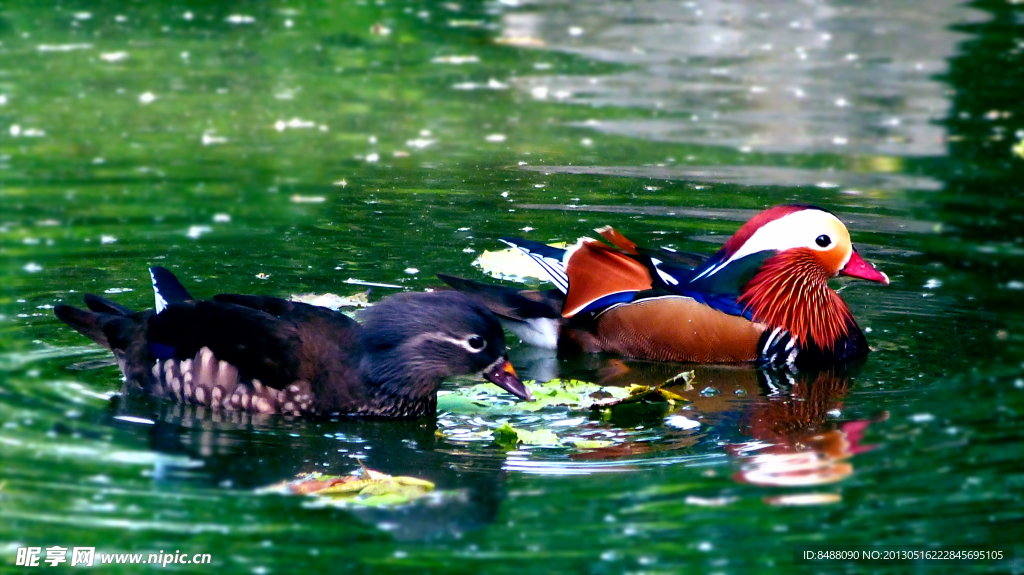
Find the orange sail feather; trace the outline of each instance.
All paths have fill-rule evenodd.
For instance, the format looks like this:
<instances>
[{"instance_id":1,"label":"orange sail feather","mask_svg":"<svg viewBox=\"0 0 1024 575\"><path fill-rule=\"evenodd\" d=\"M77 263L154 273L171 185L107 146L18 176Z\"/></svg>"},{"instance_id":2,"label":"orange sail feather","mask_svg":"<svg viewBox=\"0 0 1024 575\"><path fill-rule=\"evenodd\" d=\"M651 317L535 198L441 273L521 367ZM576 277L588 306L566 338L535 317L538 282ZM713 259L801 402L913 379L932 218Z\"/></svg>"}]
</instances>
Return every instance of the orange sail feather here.
<instances>
[{"instance_id":1,"label":"orange sail feather","mask_svg":"<svg viewBox=\"0 0 1024 575\"><path fill-rule=\"evenodd\" d=\"M603 297L617 293L646 290L652 288L652 280L646 267L629 256L593 240L585 240L571 255L565 269L570 282L562 317L571 317L593 302Z\"/></svg>"}]
</instances>

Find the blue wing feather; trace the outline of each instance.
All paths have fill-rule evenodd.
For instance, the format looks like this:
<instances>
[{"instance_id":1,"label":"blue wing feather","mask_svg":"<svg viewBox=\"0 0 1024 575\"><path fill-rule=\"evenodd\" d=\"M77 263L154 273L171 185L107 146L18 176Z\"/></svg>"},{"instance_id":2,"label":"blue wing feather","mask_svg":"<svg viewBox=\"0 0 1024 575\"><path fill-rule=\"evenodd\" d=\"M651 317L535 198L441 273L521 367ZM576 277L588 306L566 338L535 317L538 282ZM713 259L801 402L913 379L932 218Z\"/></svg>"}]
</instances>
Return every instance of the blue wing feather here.
<instances>
[{"instance_id":1,"label":"blue wing feather","mask_svg":"<svg viewBox=\"0 0 1024 575\"><path fill-rule=\"evenodd\" d=\"M736 275L732 273L722 273L729 269L746 267L744 258L708 275L698 278L701 273L709 271L719 265L727 258L719 252L696 268L691 268L675 263L660 262L656 264L652 260L647 261L656 289L656 295L662 295L664 291L690 298L724 313L752 320L752 313L737 301ZM540 265L551 278L552 282L564 293L568 291L568 277L565 271L564 258L566 250L534 241L517 238L501 238L501 241L524 252ZM606 295L588 304L581 312L598 312L613 305L627 303L644 299L640 292L628 291ZM666 281L665 275L675 281ZM653 254L653 259L660 259Z\"/></svg>"},{"instance_id":2,"label":"blue wing feather","mask_svg":"<svg viewBox=\"0 0 1024 575\"><path fill-rule=\"evenodd\" d=\"M638 293L635 291L626 291L607 295L595 300L582 309L579 313L592 312L598 312L603 309L619 303L628 303L634 301Z\"/></svg>"}]
</instances>

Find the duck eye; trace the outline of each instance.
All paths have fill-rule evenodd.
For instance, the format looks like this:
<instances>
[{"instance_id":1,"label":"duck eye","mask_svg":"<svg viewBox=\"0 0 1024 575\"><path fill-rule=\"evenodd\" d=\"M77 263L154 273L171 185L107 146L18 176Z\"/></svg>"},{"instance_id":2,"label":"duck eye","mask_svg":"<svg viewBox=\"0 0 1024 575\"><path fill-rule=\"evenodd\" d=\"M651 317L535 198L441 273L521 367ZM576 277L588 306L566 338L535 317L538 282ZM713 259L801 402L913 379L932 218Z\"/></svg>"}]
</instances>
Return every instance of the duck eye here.
<instances>
[{"instance_id":1,"label":"duck eye","mask_svg":"<svg viewBox=\"0 0 1024 575\"><path fill-rule=\"evenodd\" d=\"M475 351L480 351L484 349L486 345L484 338L478 335L471 335L466 341L470 348Z\"/></svg>"},{"instance_id":2,"label":"duck eye","mask_svg":"<svg viewBox=\"0 0 1024 575\"><path fill-rule=\"evenodd\" d=\"M831 244L831 240L829 236L824 234L817 237L815 241L817 245L823 248L827 247Z\"/></svg>"}]
</instances>

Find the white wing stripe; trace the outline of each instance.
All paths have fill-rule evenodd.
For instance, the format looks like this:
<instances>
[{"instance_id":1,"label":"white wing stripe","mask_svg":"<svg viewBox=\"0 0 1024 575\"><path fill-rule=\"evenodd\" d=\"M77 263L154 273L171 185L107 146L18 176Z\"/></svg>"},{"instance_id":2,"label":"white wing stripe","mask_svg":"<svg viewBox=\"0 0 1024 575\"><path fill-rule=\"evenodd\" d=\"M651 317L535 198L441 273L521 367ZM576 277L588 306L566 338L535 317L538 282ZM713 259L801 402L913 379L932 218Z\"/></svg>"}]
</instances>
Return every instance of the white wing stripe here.
<instances>
[{"instance_id":1,"label":"white wing stripe","mask_svg":"<svg viewBox=\"0 0 1024 575\"><path fill-rule=\"evenodd\" d=\"M565 266L562 261L533 253L529 249L504 240L499 240L507 245L519 250L528 256L540 266L547 274L552 283L554 283L558 289L564 293L568 292L568 278L565 270Z\"/></svg>"},{"instance_id":2,"label":"white wing stripe","mask_svg":"<svg viewBox=\"0 0 1024 575\"><path fill-rule=\"evenodd\" d=\"M155 306L157 314L161 313L167 306L168 304L165 298L161 294L157 285L157 280L154 274L151 269L150 273L153 286L155 301Z\"/></svg>"}]
</instances>

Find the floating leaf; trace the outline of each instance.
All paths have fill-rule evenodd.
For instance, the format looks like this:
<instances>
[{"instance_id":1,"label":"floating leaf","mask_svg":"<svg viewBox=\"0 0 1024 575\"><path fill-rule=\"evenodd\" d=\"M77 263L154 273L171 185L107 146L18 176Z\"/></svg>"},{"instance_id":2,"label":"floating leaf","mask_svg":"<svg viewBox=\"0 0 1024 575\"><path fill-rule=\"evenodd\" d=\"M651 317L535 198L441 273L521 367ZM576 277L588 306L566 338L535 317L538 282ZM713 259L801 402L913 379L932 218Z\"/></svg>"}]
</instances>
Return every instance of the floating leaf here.
<instances>
[{"instance_id":1,"label":"floating leaf","mask_svg":"<svg viewBox=\"0 0 1024 575\"><path fill-rule=\"evenodd\" d=\"M516 428L507 422L493 431L495 442L505 445L514 446L520 443L527 445L541 445L556 446L561 445L561 441L554 433L549 430L543 429L536 431L529 431Z\"/></svg>"},{"instance_id":2,"label":"floating leaf","mask_svg":"<svg viewBox=\"0 0 1024 575\"><path fill-rule=\"evenodd\" d=\"M591 440L578 439L570 441L576 448L583 449L598 449L608 447L614 445L615 442L608 440Z\"/></svg>"},{"instance_id":3,"label":"floating leaf","mask_svg":"<svg viewBox=\"0 0 1024 575\"><path fill-rule=\"evenodd\" d=\"M337 503L376 506L405 504L420 498L434 490L434 484L428 481L413 477L387 475L364 467L361 475L339 476L324 475L318 472L307 473L298 475L295 480L282 482L259 490L260 493L274 493L296 495L307 495Z\"/></svg>"},{"instance_id":4,"label":"floating leaf","mask_svg":"<svg viewBox=\"0 0 1024 575\"><path fill-rule=\"evenodd\" d=\"M606 409L624 403L634 403L648 400L686 402L686 398L657 386L631 385L627 387L604 386L582 381L557 379L541 384L534 382L523 382L533 395L533 402L506 400L507 395L491 384L480 384L440 393L438 399L438 410L452 413L473 413L510 414L538 411L550 407L563 407L574 410Z\"/></svg>"},{"instance_id":5,"label":"floating leaf","mask_svg":"<svg viewBox=\"0 0 1024 575\"><path fill-rule=\"evenodd\" d=\"M454 413L474 413L487 412L497 414L507 414L537 411L549 407L566 407L572 410L586 410L592 406L611 399L624 399L629 397L630 393L627 388L617 387L603 387L595 384L573 380L553 380L546 383L524 382L534 398L529 402L507 400L497 388L489 383L460 388L452 392L440 394L438 400L438 408L442 411L448 411Z\"/></svg>"},{"instance_id":6,"label":"floating leaf","mask_svg":"<svg viewBox=\"0 0 1024 575\"><path fill-rule=\"evenodd\" d=\"M332 293L318 294L311 293L305 294L299 294L290 296L290 301L294 301L331 309L336 310L342 307L367 307L371 305L368 300L368 292L361 292L348 296L340 296Z\"/></svg>"},{"instance_id":7,"label":"floating leaf","mask_svg":"<svg viewBox=\"0 0 1024 575\"><path fill-rule=\"evenodd\" d=\"M519 282L525 282L531 280L549 281L547 273L531 258L520 250L512 248L502 250L484 251L472 264L479 267L483 272L497 279ZM565 248L566 243L553 243L553 247Z\"/></svg>"}]
</instances>

